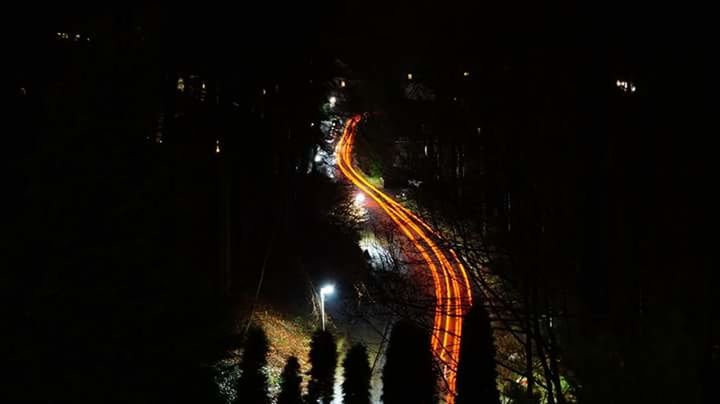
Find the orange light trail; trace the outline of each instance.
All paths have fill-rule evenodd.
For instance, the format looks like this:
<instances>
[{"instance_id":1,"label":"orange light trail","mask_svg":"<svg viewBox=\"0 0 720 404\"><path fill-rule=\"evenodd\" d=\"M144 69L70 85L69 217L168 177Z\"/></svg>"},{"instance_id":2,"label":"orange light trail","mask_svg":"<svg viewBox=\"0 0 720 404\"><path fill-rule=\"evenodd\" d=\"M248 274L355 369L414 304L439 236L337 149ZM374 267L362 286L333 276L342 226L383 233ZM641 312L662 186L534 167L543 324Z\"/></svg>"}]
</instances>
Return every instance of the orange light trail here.
<instances>
[{"instance_id":1,"label":"orange light trail","mask_svg":"<svg viewBox=\"0 0 720 404\"><path fill-rule=\"evenodd\" d=\"M463 316L472 303L472 293L467 273L455 251L449 249L452 262L434 240L441 238L430 226L402 205L370 183L352 164L352 155L354 140L361 117L357 115L348 119L336 148L336 155L339 169L354 185L375 201L413 245L420 254L427 265L432 277L436 302L432 338L432 348L436 357L444 364L448 390L444 400L447 404L454 404L456 391L456 370L459 357Z\"/></svg>"}]
</instances>

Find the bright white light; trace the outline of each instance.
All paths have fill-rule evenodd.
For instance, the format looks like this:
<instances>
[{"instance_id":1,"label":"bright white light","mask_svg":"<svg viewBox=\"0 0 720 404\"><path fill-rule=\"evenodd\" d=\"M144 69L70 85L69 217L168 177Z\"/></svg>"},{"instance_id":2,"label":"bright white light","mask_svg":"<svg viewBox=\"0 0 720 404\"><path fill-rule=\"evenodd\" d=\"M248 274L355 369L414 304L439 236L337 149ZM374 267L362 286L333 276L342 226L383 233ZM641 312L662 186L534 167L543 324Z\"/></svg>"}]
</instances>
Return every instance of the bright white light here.
<instances>
[{"instance_id":1,"label":"bright white light","mask_svg":"<svg viewBox=\"0 0 720 404\"><path fill-rule=\"evenodd\" d=\"M266 89L263 88L262 91L262 95L266 95L267 93Z\"/></svg>"},{"instance_id":2,"label":"bright white light","mask_svg":"<svg viewBox=\"0 0 720 404\"><path fill-rule=\"evenodd\" d=\"M181 77L179 77L177 83L177 90L181 92L184 92L185 86L184 79Z\"/></svg>"},{"instance_id":3,"label":"bright white light","mask_svg":"<svg viewBox=\"0 0 720 404\"><path fill-rule=\"evenodd\" d=\"M337 98L335 96L331 96L329 99L329 102L331 107L335 106L336 102L337 102Z\"/></svg>"},{"instance_id":4,"label":"bright white light","mask_svg":"<svg viewBox=\"0 0 720 404\"><path fill-rule=\"evenodd\" d=\"M354 199L355 204L359 206L363 204L365 201L365 195L362 193L357 193Z\"/></svg>"},{"instance_id":5,"label":"bright white light","mask_svg":"<svg viewBox=\"0 0 720 404\"><path fill-rule=\"evenodd\" d=\"M206 89L206 84L203 82L201 85L202 89Z\"/></svg>"},{"instance_id":6,"label":"bright white light","mask_svg":"<svg viewBox=\"0 0 720 404\"><path fill-rule=\"evenodd\" d=\"M220 147L220 141L218 140L216 140L216 146L215 150L216 154L219 154L221 150Z\"/></svg>"},{"instance_id":7,"label":"bright white light","mask_svg":"<svg viewBox=\"0 0 720 404\"><path fill-rule=\"evenodd\" d=\"M413 78L413 74L412 73L408 73L407 75L407 79L410 80L414 79Z\"/></svg>"},{"instance_id":8,"label":"bright white light","mask_svg":"<svg viewBox=\"0 0 720 404\"><path fill-rule=\"evenodd\" d=\"M322 161L326 161L327 163L328 153L321 149L319 149L315 155L314 157L314 161L317 163L321 162Z\"/></svg>"},{"instance_id":9,"label":"bright white light","mask_svg":"<svg viewBox=\"0 0 720 404\"><path fill-rule=\"evenodd\" d=\"M634 93L638 90L634 83L628 81L622 80L616 80L616 86L624 92L627 93L627 92Z\"/></svg>"},{"instance_id":10,"label":"bright white light","mask_svg":"<svg viewBox=\"0 0 720 404\"><path fill-rule=\"evenodd\" d=\"M343 88L347 87L346 86L346 82L343 80L341 80L340 85Z\"/></svg>"},{"instance_id":11,"label":"bright white light","mask_svg":"<svg viewBox=\"0 0 720 404\"><path fill-rule=\"evenodd\" d=\"M310 127L314 127L315 125L314 121L313 123L312 121L310 124Z\"/></svg>"},{"instance_id":12,"label":"bright white light","mask_svg":"<svg viewBox=\"0 0 720 404\"><path fill-rule=\"evenodd\" d=\"M470 75L471 74L467 71L465 71L464 73L463 71L463 76L465 77L469 77Z\"/></svg>"},{"instance_id":13,"label":"bright white light","mask_svg":"<svg viewBox=\"0 0 720 404\"><path fill-rule=\"evenodd\" d=\"M329 285L323 286L320 290L320 294L323 295L330 295L334 294L335 288L334 290L334 285L330 284Z\"/></svg>"}]
</instances>

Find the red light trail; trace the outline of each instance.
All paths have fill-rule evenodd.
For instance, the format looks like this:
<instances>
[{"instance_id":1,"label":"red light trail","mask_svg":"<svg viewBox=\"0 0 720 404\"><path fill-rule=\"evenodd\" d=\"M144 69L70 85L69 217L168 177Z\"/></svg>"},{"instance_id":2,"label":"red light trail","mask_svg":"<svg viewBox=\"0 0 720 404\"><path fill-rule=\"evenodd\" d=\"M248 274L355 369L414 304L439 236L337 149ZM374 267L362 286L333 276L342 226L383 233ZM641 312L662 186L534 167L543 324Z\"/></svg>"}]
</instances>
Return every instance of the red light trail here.
<instances>
[{"instance_id":1,"label":"red light trail","mask_svg":"<svg viewBox=\"0 0 720 404\"><path fill-rule=\"evenodd\" d=\"M472 292L466 270L453 249L444 250L437 245L438 234L425 222L392 198L374 186L353 166L352 153L358 125L362 118L358 114L348 119L336 148L336 154L338 166L343 175L359 189L376 202L408 239L421 256L431 274L436 302L432 338L432 348L435 355L445 366L445 373L448 389L445 399L446 403L454 404L456 391L456 372L460 349L463 316L472 303Z\"/></svg>"}]
</instances>

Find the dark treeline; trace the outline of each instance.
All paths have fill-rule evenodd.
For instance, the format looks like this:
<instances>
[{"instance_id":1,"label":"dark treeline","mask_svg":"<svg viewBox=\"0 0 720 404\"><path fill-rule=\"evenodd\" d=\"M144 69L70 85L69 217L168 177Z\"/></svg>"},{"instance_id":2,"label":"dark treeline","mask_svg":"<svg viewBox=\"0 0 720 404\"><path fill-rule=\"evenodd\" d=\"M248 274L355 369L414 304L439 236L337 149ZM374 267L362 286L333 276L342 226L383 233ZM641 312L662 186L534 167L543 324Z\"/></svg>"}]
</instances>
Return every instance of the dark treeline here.
<instances>
[{"instance_id":1,"label":"dark treeline","mask_svg":"<svg viewBox=\"0 0 720 404\"><path fill-rule=\"evenodd\" d=\"M402 320L394 324L388 343L385 363L382 372L382 399L384 403L410 402L437 404L440 382L437 378L436 365L431 352L429 335L415 324ZM290 356L281 375L280 389L277 398L279 404L328 403L333 401L336 379L338 351L334 336L330 331L317 330L313 336L310 347L309 362L310 369L303 373L298 358ZM468 332L471 338L477 338L484 342L476 345L469 343L463 348L460 372L462 381L459 385L459 399L466 403L499 403L494 370L494 350L487 315L482 310L471 312L468 316ZM268 348L268 340L261 328L252 327L245 341L240 367L241 373L237 388L236 403L267 403L270 399L267 376L264 370ZM343 364L342 402L349 404L367 404L371 402L371 373L367 350L363 344L354 344L347 350ZM302 397L303 374L307 374L307 394Z\"/></svg>"},{"instance_id":2,"label":"dark treeline","mask_svg":"<svg viewBox=\"0 0 720 404\"><path fill-rule=\"evenodd\" d=\"M479 268L490 268L518 294L516 318L531 338L545 340L523 353L526 357L551 356L541 373L557 376L553 391L570 388L582 402L634 402L641 399L662 402L705 402L717 370L717 297L706 287L716 280L705 257L706 207L702 194L714 165L703 143L707 124L706 90L675 78L707 75L706 51L642 38L607 43L582 35L588 43L555 47L552 40L537 46L479 47L482 58L453 54L453 62L426 60L409 81L400 70L385 95L394 107L369 119L362 134L370 141L358 143L362 154L375 160L362 162L367 171L381 172L387 186L408 189L433 221L451 230L448 242ZM636 92L624 92L616 82L628 80L636 86ZM527 378L534 359L529 359L520 374ZM408 185L408 180L422 181L418 188ZM617 398L618 388L627 393Z\"/></svg>"},{"instance_id":3,"label":"dark treeline","mask_svg":"<svg viewBox=\"0 0 720 404\"><path fill-rule=\"evenodd\" d=\"M321 118L317 107L323 84L335 73L331 58L309 46L310 51L267 52L277 37L259 35L263 42L238 48L239 33L232 31L227 15L202 6L187 15L174 8L147 6L60 6L39 11L22 7L16 12L26 22L12 26L18 36L11 47L10 79L12 90L3 163L10 175L6 190L9 222L3 229L11 242L3 248L2 312L9 331L2 347L4 365L9 371L7 402L196 402L195 395L205 391L207 366L238 347L237 322L251 307L264 257L269 256L261 298L274 299L278 306L305 312L309 281L332 269L353 266L354 239L331 225L322 209L340 196L341 188L305 171L320 133L308 124ZM314 243L328 243L337 254L315 255ZM187 83L184 91L177 89L180 77ZM219 140L222 153L214 153Z\"/></svg>"},{"instance_id":4,"label":"dark treeline","mask_svg":"<svg viewBox=\"0 0 720 404\"><path fill-rule=\"evenodd\" d=\"M382 173L386 186L408 189L430 218L451 232L448 241L478 268L490 268L512 286L521 308L517 316L529 337L545 340L523 353L526 357L552 356L542 374L566 374L550 388L571 389L583 402L634 402L641 399L662 402L703 402L709 400L712 382L718 371L717 296L707 287L717 281L706 257L707 201L703 194L715 165L705 141L709 116L707 87L690 84L679 77L709 81L709 60L703 25L681 10L671 19L692 23L692 30L669 34L644 14L668 16L670 9L641 10L630 5L617 25L605 26L606 13L595 14L579 6L555 25L536 26L552 18L544 15L523 24L532 8L506 12L478 29L489 36L458 38L458 44L472 43L472 53L461 47L426 52L416 58L397 52L395 68L382 95L388 107L368 120L358 145L365 171ZM617 82L628 81L636 85L636 92L624 92ZM489 10L505 6L478 3L469 10ZM532 380L530 359L521 375ZM422 181L418 188L408 185L408 180ZM421 28L424 17L411 22ZM447 34L464 36L464 30ZM618 388L628 393L617 397Z\"/></svg>"}]
</instances>

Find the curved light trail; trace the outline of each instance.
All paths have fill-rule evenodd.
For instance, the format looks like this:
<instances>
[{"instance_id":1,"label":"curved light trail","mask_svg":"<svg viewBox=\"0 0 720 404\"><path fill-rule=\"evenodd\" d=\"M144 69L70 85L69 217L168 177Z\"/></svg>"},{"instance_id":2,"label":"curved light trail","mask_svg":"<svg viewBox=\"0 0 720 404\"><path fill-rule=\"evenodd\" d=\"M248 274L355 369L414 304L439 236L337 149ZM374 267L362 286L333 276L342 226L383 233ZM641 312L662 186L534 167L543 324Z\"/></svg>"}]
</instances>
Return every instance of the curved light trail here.
<instances>
[{"instance_id":1,"label":"curved light trail","mask_svg":"<svg viewBox=\"0 0 720 404\"><path fill-rule=\"evenodd\" d=\"M439 235L425 222L392 198L371 184L353 165L352 153L358 125L362 118L359 114L348 119L336 148L337 164L342 174L366 195L373 199L407 238L420 255L427 266L433 281L435 299L434 318L432 337L432 347L434 355L444 364L444 370L447 386L446 403L454 404L456 391L456 371L460 350L463 316L472 303L472 293L467 272L453 249L445 250L438 245Z\"/></svg>"}]
</instances>

